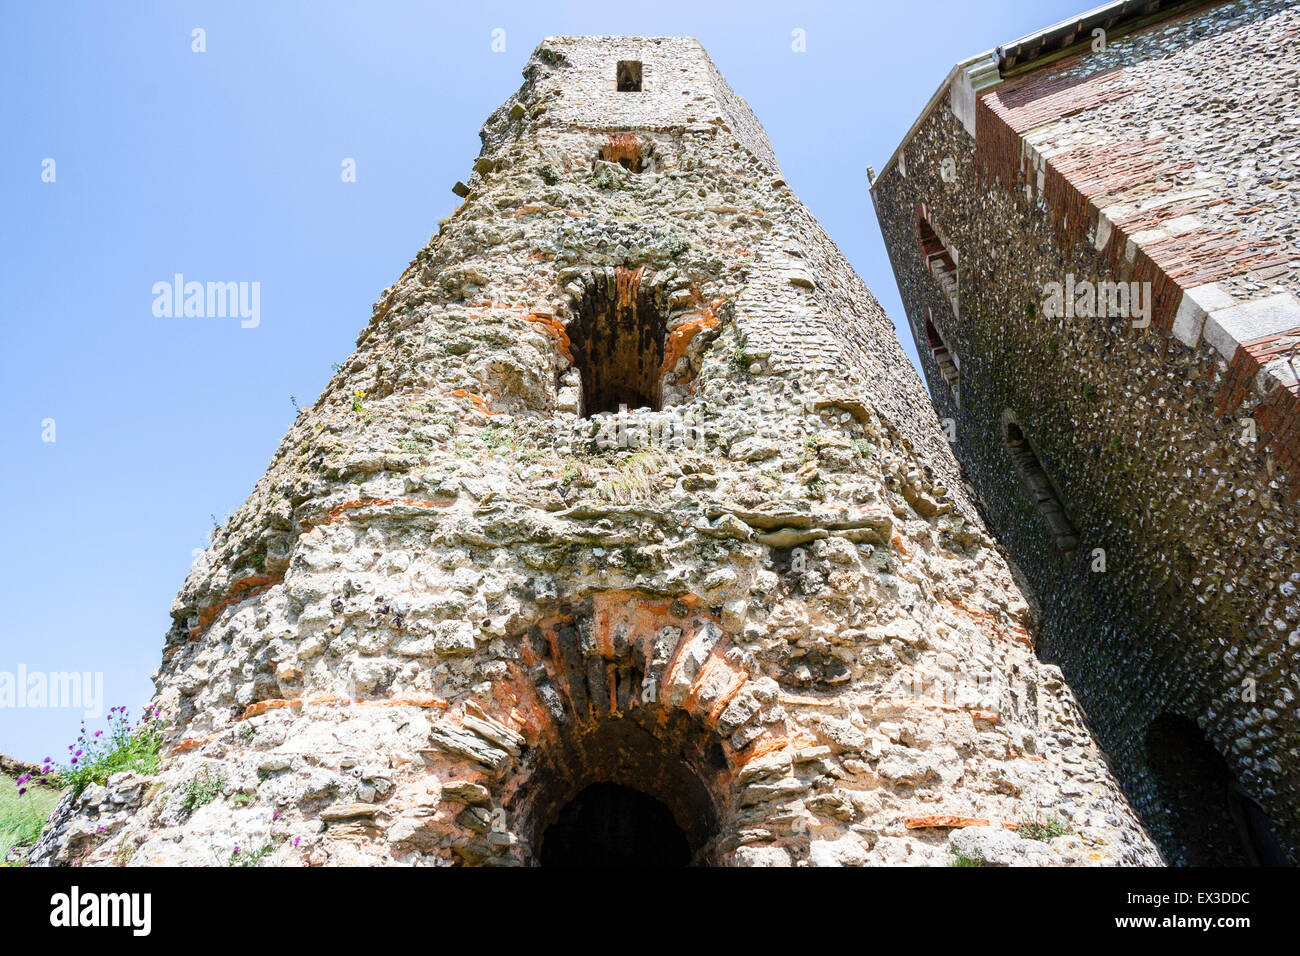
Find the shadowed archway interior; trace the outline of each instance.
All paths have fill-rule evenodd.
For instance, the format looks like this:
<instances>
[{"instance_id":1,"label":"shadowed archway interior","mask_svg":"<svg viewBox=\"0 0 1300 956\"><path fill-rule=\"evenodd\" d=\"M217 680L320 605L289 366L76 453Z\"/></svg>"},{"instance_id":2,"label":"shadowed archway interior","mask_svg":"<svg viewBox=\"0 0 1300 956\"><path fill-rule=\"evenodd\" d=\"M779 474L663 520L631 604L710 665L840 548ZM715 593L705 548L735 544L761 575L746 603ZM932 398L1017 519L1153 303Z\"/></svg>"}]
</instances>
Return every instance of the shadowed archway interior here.
<instances>
[{"instance_id":1,"label":"shadowed archway interior","mask_svg":"<svg viewBox=\"0 0 1300 956\"><path fill-rule=\"evenodd\" d=\"M546 866L678 866L710 864L719 827L718 798L705 781L717 785L727 763L714 734L682 711L667 714L642 711L577 727L570 727L547 746L538 749L511 810L524 820L535 853L534 862Z\"/></svg>"},{"instance_id":2,"label":"shadowed archway interior","mask_svg":"<svg viewBox=\"0 0 1300 956\"><path fill-rule=\"evenodd\" d=\"M1160 801L1165 809L1169 841L1163 849L1172 862L1189 866L1287 866L1286 853L1268 817L1256 803L1237 789L1226 762L1201 732L1195 722L1181 715L1166 713L1156 718L1148 729L1146 743Z\"/></svg>"},{"instance_id":3,"label":"shadowed archway interior","mask_svg":"<svg viewBox=\"0 0 1300 956\"><path fill-rule=\"evenodd\" d=\"M686 835L677 824L671 811L664 803L641 791L618 784L598 783L587 787L560 810L557 818L541 837L540 862L543 867L675 867L688 865L693 855Z\"/></svg>"},{"instance_id":4,"label":"shadowed archway interior","mask_svg":"<svg viewBox=\"0 0 1300 956\"><path fill-rule=\"evenodd\" d=\"M608 282L591 282L566 327L574 362L580 373L582 390L581 414L586 417L602 412L617 412L622 405L631 410L639 408L660 409L662 396L661 367L664 361L666 333L665 320L652 292L642 285L643 270L619 267Z\"/></svg>"}]
</instances>

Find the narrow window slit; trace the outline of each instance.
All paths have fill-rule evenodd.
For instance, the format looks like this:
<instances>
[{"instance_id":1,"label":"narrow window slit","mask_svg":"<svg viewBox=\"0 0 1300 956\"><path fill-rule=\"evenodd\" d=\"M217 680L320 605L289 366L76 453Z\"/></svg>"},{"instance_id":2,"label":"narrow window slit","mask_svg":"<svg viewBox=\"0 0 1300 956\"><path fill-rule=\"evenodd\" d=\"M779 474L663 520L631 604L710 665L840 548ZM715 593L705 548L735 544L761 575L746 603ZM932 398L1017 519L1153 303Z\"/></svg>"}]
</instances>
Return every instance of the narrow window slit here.
<instances>
[{"instance_id":1,"label":"narrow window slit","mask_svg":"<svg viewBox=\"0 0 1300 956\"><path fill-rule=\"evenodd\" d=\"M1077 534L1047 473L1018 423L1009 419L1004 422L1004 439L1005 445L1026 491L1047 523L1055 545L1061 552L1068 553L1075 551L1079 542Z\"/></svg>"},{"instance_id":2,"label":"narrow window slit","mask_svg":"<svg viewBox=\"0 0 1300 956\"><path fill-rule=\"evenodd\" d=\"M959 401L959 361L955 353L949 350L933 320L933 313L928 308L925 323L926 338L934 361L941 376L953 392L954 401Z\"/></svg>"},{"instance_id":3,"label":"narrow window slit","mask_svg":"<svg viewBox=\"0 0 1300 956\"><path fill-rule=\"evenodd\" d=\"M923 204L918 204L916 226L922 257L928 269L938 282L952 307L954 316L960 319L959 305L958 256L957 252L939 233L930 220L928 208Z\"/></svg>"}]
</instances>

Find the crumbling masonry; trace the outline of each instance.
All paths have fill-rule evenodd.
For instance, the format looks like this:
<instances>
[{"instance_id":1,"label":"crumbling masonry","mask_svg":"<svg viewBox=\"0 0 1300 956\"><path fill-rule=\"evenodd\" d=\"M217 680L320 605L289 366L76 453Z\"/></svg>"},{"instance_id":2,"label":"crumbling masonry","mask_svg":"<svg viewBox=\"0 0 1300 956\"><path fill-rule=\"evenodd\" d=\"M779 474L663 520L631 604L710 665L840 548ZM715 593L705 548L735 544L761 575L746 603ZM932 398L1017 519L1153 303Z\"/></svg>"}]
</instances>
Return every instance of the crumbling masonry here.
<instances>
[{"instance_id":1,"label":"crumbling masonry","mask_svg":"<svg viewBox=\"0 0 1300 956\"><path fill-rule=\"evenodd\" d=\"M289 431L263 479L193 569L174 606L155 702L174 711L168 757L157 777L119 776L60 807L38 861L208 865L260 855L263 864L691 863L721 865L949 864L957 859L1050 864L1158 864L1160 859L1108 770L1058 670L1035 659L1029 608L967 498L932 406L876 301L784 181L761 127L693 39L547 38L530 58L522 88L488 119L463 202L380 301L352 356ZM220 780L220 796L196 807L181 792L194 779Z\"/></svg>"}]
</instances>

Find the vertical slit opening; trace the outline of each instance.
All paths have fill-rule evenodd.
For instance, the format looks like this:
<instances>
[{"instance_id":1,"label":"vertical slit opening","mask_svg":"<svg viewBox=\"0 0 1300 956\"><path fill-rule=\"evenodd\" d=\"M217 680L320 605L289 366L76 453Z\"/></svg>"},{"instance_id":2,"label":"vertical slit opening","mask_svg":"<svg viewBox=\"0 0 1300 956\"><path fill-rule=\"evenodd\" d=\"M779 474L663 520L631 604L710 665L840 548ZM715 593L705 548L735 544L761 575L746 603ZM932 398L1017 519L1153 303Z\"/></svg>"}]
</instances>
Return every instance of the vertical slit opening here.
<instances>
[{"instance_id":1,"label":"vertical slit opening","mask_svg":"<svg viewBox=\"0 0 1300 956\"><path fill-rule=\"evenodd\" d=\"M951 305L955 317L960 318L959 305L959 286L957 265L958 257L956 250L941 236L930 220L928 208L923 204L918 204L916 214L916 225L921 254L926 266L938 282Z\"/></svg>"},{"instance_id":2,"label":"vertical slit opening","mask_svg":"<svg viewBox=\"0 0 1300 956\"><path fill-rule=\"evenodd\" d=\"M956 354L949 350L933 320L933 311L927 308L925 322L925 333L932 357L938 369L940 375L953 392L955 401L959 393L959 364Z\"/></svg>"},{"instance_id":3,"label":"vertical slit opening","mask_svg":"<svg viewBox=\"0 0 1300 956\"><path fill-rule=\"evenodd\" d=\"M1026 492L1048 524L1049 531L1058 550L1068 553L1075 551L1079 543L1076 530L1070 520L1050 478L1020 426L1015 420L1009 417L1004 421L1003 430L1004 443Z\"/></svg>"}]
</instances>

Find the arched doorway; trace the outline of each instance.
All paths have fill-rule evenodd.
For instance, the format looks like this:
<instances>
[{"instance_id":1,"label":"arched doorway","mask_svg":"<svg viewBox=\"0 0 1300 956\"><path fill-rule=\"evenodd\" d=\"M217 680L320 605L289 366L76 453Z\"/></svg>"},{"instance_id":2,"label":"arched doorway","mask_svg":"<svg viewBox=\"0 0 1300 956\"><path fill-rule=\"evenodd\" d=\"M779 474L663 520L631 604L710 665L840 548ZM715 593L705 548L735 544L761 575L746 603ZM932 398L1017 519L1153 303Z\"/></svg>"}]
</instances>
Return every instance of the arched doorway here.
<instances>
[{"instance_id":1,"label":"arched doorway","mask_svg":"<svg viewBox=\"0 0 1300 956\"><path fill-rule=\"evenodd\" d=\"M1146 737L1147 756L1155 781L1161 812L1158 829L1163 831L1162 848L1172 864L1188 866L1213 866L1288 865L1287 854L1266 814L1251 798L1240 791L1227 764L1193 720L1178 714L1162 713L1150 724Z\"/></svg>"},{"instance_id":2,"label":"arched doorway","mask_svg":"<svg viewBox=\"0 0 1300 956\"><path fill-rule=\"evenodd\" d=\"M552 618L531 630L521 650L528 681L519 702L537 729L536 739L507 783L502 801L519 840L521 862L573 866L719 865L734 847L736 738L761 710L746 672L729 659L727 643L710 610L693 594L674 601L633 592L601 592L587 602L559 605ZM756 730L743 734L742 743L762 735Z\"/></svg>"},{"instance_id":3,"label":"arched doorway","mask_svg":"<svg viewBox=\"0 0 1300 956\"><path fill-rule=\"evenodd\" d=\"M719 815L710 783L716 785L726 772L726 759L715 733L684 711L643 710L568 727L532 757L511 815L522 819L534 852L534 862L544 866L680 866L713 864L713 842L718 833Z\"/></svg>"}]
</instances>

